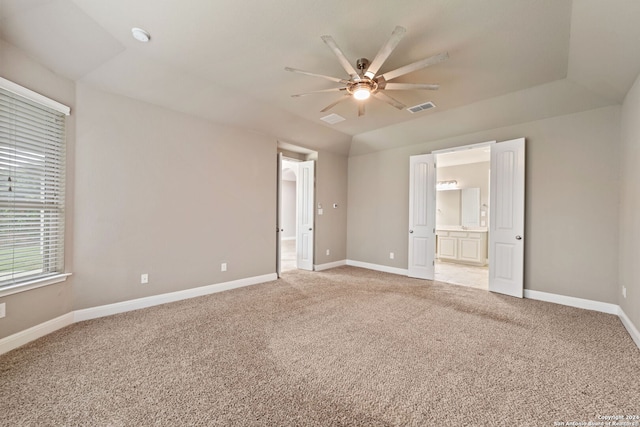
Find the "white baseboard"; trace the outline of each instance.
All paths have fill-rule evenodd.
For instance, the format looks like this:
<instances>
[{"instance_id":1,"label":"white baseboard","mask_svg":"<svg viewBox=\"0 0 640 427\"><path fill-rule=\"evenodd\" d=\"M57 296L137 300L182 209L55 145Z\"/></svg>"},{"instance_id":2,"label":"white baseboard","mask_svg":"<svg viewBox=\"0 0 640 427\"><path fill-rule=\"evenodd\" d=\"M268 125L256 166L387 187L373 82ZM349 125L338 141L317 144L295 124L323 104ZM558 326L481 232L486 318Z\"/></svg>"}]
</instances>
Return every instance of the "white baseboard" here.
<instances>
[{"instance_id":1,"label":"white baseboard","mask_svg":"<svg viewBox=\"0 0 640 427\"><path fill-rule=\"evenodd\" d=\"M524 292L524 297L526 298L550 302L562 305L613 314L618 315L619 313L619 306L615 304L607 303L591 300L561 295L538 291L525 289Z\"/></svg>"},{"instance_id":2,"label":"white baseboard","mask_svg":"<svg viewBox=\"0 0 640 427\"><path fill-rule=\"evenodd\" d=\"M0 340L0 354L3 354L62 328L74 323L74 317L73 312L71 312L37 325L4 338Z\"/></svg>"},{"instance_id":3,"label":"white baseboard","mask_svg":"<svg viewBox=\"0 0 640 427\"><path fill-rule=\"evenodd\" d=\"M346 260L346 265L368 269L378 271L385 272L393 274L402 275L408 275L408 270L399 268L381 265L351 260Z\"/></svg>"},{"instance_id":4,"label":"white baseboard","mask_svg":"<svg viewBox=\"0 0 640 427\"><path fill-rule=\"evenodd\" d=\"M619 307L619 312L617 313L621 321L627 330L633 340L640 350L640 332L631 321L621 307Z\"/></svg>"},{"instance_id":5,"label":"white baseboard","mask_svg":"<svg viewBox=\"0 0 640 427\"><path fill-rule=\"evenodd\" d=\"M339 260L341 261L337 261L318 265L314 265L314 270L317 271L321 271L346 265L347 265L347 261L345 260Z\"/></svg>"},{"instance_id":6,"label":"white baseboard","mask_svg":"<svg viewBox=\"0 0 640 427\"><path fill-rule=\"evenodd\" d=\"M4 338L0 340L0 355L5 353L73 323L153 306L182 300L238 288L277 280L276 272L264 275L257 276L226 282L190 289L157 295L111 304L74 311Z\"/></svg>"},{"instance_id":7,"label":"white baseboard","mask_svg":"<svg viewBox=\"0 0 640 427\"><path fill-rule=\"evenodd\" d=\"M0 339L0 355L5 353L71 324L82 321L186 299L276 280L278 276L274 273L169 293L80 310L68 313L7 337ZM528 298L617 315L635 343L640 349L640 333L619 305L525 289L524 296ZM401 275L407 275L407 270L403 269L351 260L343 260L315 266L316 272L331 268L346 265Z\"/></svg>"},{"instance_id":8,"label":"white baseboard","mask_svg":"<svg viewBox=\"0 0 640 427\"><path fill-rule=\"evenodd\" d=\"M100 306L86 309L76 310L74 313L74 321L77 322L111 315L135 310L163 304L187 299L238 288L262 283L278 279L276 273L269 274L210 285L179 291L157 295Z\"/></svg>"}]
</instances>

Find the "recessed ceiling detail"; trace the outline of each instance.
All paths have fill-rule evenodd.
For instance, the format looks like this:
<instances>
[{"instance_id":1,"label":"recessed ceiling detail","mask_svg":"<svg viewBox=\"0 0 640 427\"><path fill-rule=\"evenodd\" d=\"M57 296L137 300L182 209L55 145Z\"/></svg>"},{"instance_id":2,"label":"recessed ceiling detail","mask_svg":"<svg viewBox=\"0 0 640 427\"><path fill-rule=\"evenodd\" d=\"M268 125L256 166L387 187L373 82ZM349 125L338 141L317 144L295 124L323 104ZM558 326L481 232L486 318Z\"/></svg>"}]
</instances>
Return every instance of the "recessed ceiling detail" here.
<instances>
[{"instance_id":1,"label":"recessed ceiling detail","mask_svg":"<svg viewBox=\"0 0 640 427\"><path fill-rule=\"evenodd\" d=\"M321 37L324 42L333 52L348 75L349 79L340 78L313 73L285 66L286 71L322 78L337 83L342 83L342 87L321 90L305 93L292 95L292 97L300 97L320 93L334 92L343 93L342 97L322 109L321 112L325 112L346 100L352 98L358 102L358 116L362 116L366 113L364 101L371 97L388 104L399 110L407 108L403 103L388 95L385 91L420 90L439 90L439 84L409 83L389 83L389 81L447 60L449 56L447 52L432 56L384 73L378 73L383 65L397 46L406 33L406 29L397 25L390 37L380 49L374 59L370 61L366 58L358 58L355 69L331 36L325 35Z\"/></svg>"}]
</instances>

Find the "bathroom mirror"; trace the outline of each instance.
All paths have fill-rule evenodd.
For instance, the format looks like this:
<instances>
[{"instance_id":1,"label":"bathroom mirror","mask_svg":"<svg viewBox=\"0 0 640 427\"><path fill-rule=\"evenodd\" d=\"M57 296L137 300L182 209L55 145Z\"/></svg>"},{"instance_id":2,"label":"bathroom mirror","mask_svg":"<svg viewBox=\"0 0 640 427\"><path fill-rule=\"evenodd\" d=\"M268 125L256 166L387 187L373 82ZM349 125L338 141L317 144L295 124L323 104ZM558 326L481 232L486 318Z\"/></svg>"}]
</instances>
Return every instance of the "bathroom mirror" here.
<instances>
[{"instance_id":1,"label":"bathroom mirror","mask_svg":"<svg viewBox=\"0 0 640 427\"><path fill-rule=\"evenodd\" d=\"M461 190L461 225L464 227L480 227L480 188L465 188Z\"/></svg>"},{"instance_id":2,"label":"bathroom mirror","mask_svg":"<svg viewBox=\"0 0 640 427\"><path fill-rule=\"evenodd\" d=\"M480 188L466 188L462 189L437 191L436 196L437 211L436 222L436 226L453 226L476 227L480 227Z\"/></svg>"}]
</instances>

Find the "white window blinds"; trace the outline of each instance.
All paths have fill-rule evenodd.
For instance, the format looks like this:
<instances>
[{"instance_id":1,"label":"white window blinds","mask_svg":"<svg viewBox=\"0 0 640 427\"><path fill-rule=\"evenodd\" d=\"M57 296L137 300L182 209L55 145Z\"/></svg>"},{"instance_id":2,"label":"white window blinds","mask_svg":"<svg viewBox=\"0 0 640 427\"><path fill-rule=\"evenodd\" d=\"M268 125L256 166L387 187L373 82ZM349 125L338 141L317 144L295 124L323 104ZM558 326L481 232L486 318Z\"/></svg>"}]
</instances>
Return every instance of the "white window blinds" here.
<instances>
[{"instance_id":1,"label":"white window blinds","mask_svg":"<svg viewBox=\"0 0 640 427\"><path fill-rule=\"evenodd\" d=\"M0 84L0 288L51 276L64 271L64 204L65 182L65 113L33 100L35 96L25 97L5 89Z\"/></svg>"}]
</instances>

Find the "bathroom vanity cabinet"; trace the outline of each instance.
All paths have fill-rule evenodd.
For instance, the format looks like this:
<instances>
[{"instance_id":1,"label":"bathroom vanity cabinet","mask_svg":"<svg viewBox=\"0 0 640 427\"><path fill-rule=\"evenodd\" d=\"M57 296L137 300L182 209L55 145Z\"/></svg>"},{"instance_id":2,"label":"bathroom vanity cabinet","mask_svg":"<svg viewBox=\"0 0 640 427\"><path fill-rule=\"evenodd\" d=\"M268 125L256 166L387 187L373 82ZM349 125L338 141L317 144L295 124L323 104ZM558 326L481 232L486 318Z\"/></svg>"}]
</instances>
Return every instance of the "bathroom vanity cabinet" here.
<instances>
[{"instance_id":1,"label":"bathroom vanity cabinet","mask_svg":"<svg viewBox=\"0 0 640 427\"><path fill-rule=\"evenodd\" d=\"M437 249L437 258L443 261L463 263L483 266L487 264L487 230L467 230L461 228L457 229L436 229Z\"/></svg>"}]
</instances>

